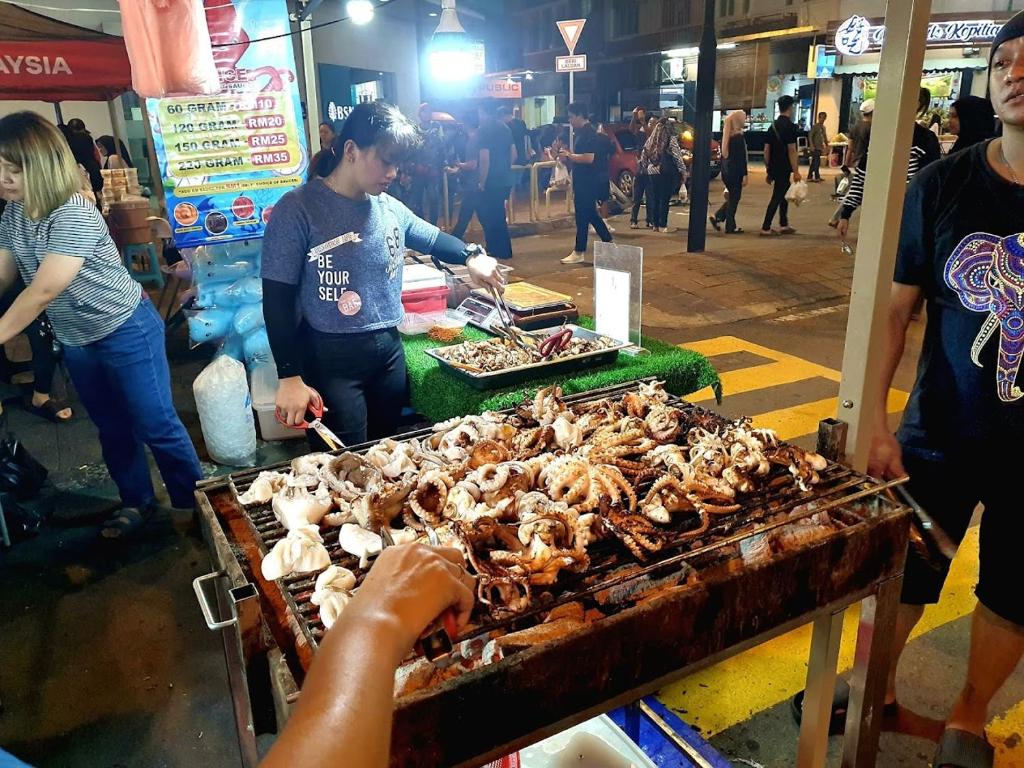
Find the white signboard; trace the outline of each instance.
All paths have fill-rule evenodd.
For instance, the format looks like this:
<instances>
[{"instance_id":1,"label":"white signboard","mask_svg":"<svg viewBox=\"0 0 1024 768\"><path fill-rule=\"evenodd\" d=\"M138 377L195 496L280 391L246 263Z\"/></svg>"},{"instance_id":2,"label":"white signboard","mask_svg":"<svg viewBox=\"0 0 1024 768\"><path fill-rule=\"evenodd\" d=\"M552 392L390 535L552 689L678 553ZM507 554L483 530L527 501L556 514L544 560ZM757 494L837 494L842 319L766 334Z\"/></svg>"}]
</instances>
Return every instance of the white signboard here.
<instances>
[{"instance_id":1,"label":"white signboard","mask_svg":"<svg viewBox=\"0 0 1024 768\"><path fill-rule=\"evenodd\" d=\"M926 44L931 47L956 47L988 43L994 40L1003 26L1003 22L987 19L969 19L967 20L933 21L928 26ZM868 52L881 50L885 37L885 26L880 24L874 24L868 19L859 15L854 15L839 24L834 33L834 47L840 53L846 55L860 55Z\"/></svg>"},{"instance_id":2,"label":"white signboard","mask_svg":"<svg viewBox=\"0 0 1024 768\"><path fill-rule=\"evenodd\" d=\"M630 272L595 267L595 328L598 333L626 343L630 343Z\"/></svg>"},{"instance_id":3,"label":"white signboard","mask_svg":"<svg viewBox=\"0 0 1024 768\"><path fill-rule=\"evenodd\" d=\"M555 59L557 73L582 72L587 71L587 57L584 53L583 55L559 56Z\"/></svg>"}]
</instances>

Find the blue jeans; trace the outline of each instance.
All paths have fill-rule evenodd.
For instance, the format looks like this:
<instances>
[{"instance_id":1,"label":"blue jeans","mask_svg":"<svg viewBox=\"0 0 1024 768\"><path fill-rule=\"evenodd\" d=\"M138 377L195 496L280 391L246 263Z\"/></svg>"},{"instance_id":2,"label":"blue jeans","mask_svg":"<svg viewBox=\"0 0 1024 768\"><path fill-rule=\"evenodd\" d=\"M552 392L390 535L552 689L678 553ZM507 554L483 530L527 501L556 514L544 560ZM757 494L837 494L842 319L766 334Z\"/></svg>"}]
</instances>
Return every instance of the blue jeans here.
<instances>
[{"instance_id":1,"label":"blue jeans","mask_svg":"<svg viewBox=\"0 0 1024 768\"><path fill-rule=\"evenodd\" d=\"M144 445L148 445L155 459L174 507L188 508L193 506L195 485L202 475L196 451L174 408L171 395L169 368L165 350L164 325L150 301L143 297L137 309L119 328L100 340L84 346L66 346L64 350L66 367L82 402L97 428L105 462L125 506L143 508L153 503L155 495Z\"/></svg>"}]
</instances>

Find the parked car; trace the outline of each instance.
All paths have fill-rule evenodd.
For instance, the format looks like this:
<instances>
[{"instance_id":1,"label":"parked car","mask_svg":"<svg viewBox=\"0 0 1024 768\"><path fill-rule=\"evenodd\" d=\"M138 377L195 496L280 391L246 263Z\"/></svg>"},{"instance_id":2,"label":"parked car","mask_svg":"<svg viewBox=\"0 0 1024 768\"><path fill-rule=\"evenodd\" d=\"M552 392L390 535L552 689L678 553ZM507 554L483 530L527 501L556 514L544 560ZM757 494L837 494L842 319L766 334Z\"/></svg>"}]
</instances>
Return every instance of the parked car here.
<instances>
[{"instance_id":1,"label":"parked car","mask_svg":"<svg viewBox=\"0 0 1024 768\"><path fill-rule=\"evenodd\" d=\"M627 197L632 197L637 166L637 157L639 150L636 137L628 128L608 125L606 131L613 143L615 150L609 161L609 177Z\"/></svg>"},{"instance_id":2,"label":"parked car","mask_svg":"<svg viewBox=\"0 0 1024 768\"><path fill-rule=\"evenodd\" d=\"M677 123L680 132L680 142L687 158L687 165L691 166L694 141L694 128L689 124L681 121ZM717 178L721 171L721 163L722 159L720 142L712 137L711 142L710 177L712 179Z\"/></svg>"}]
</instances>

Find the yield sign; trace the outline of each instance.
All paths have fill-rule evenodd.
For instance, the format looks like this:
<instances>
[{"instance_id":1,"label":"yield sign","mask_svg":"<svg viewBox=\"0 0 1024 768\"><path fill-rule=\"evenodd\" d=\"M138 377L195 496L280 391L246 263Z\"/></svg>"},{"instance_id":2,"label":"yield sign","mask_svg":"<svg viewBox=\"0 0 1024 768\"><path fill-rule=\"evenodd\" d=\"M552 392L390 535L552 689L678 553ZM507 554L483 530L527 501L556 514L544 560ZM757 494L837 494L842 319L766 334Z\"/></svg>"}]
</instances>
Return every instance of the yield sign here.
<instances>
[{"instance_id":1,"label":"yield sign","mask_svg":"<svg viewBox=\"0 0 1024 768\"><path fill-rule=\"evenodd\" d=\"M574 53L574 49L580 38L586 19L578 19L574 20L566 20L555 22L571 55Z\"/></svg>"}]
</instances>

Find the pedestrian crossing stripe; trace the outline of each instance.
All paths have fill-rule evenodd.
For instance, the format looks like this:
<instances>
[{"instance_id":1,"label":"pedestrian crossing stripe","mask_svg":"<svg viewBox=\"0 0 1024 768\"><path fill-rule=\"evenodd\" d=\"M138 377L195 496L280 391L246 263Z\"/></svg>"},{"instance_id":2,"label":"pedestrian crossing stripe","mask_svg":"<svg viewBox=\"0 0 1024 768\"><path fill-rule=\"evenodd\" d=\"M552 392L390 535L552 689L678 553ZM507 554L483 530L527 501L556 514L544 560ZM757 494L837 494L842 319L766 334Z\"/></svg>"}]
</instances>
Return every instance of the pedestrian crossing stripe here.
<instances>
[{"instance_id":1,"label":"pedestrian crossing stripe","mask_svg":"<svg viewBox=\"0 0 1024 768\"><path fill-rule=\"evenodd\" d=\"M709 737L787 700L804 687L812 627L806 625L698 672L658 692L658 698ZM761 390L819 377L839 384L841 376L837 370L733 336L725 336L679 345L710 357L745 352L772 361L720 374L725 396ZM928 606L911 639L969 615L976 603L973 591L977 578L978 556L978 529L970 528L954 561L938 605ZM754 425L775 429L784 440L815 433L819 420L837 415L838 398L829 398L754 415ZM860 606L853 606L846 612L839 662L841 671L851 667ZM995 719L990 730L991 734L1024 732L1024 702ZM899 413L905 406L909 393L893 389L888 396L888 413ZM1015 749L1013 758L1003 746L995 765L1024 764L1024 748ZM710 387L687 398L693 402L714 401Z\"/></svg>"}]
</instances>

